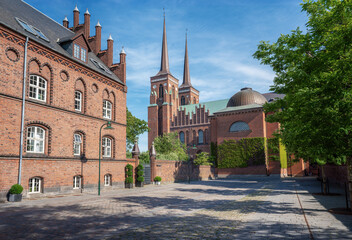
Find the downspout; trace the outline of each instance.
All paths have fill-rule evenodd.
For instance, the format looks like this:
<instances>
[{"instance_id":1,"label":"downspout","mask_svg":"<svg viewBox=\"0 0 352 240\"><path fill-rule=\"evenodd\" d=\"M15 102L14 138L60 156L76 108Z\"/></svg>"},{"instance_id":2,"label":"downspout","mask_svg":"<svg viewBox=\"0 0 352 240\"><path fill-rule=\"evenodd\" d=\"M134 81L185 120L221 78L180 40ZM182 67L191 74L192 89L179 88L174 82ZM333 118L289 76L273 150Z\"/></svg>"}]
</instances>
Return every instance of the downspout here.
<instances>
[{"instance_id":1,"label":"downspout","mask_svg":"<svg viewBox=\"0 0 352 240\"><path fill-rule=\"evenodd\" d=\"M23 134L24 128L25 108L25 104L26 88L26 82L27 62L27 50L29 38L27 36L24 48L24 52L23 79L23 85L22 102L22 106L21 125L20 146L19 153L20 155L18 173L18 184L21 184L21 175L22 168L23 148L23 138L24 138Z\"/></svg>"}]
</instances>

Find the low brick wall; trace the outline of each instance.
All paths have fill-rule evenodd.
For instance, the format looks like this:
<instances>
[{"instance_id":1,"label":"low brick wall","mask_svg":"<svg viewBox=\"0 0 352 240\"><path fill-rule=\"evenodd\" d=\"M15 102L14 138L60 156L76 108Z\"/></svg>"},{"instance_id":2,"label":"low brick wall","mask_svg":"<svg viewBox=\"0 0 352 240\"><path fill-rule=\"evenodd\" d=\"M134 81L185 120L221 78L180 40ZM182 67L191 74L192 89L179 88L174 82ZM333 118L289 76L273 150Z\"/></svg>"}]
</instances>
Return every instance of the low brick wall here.
<instances>
[{"instance_id":1,"label":"low brick wall","mask_svg":"<svg viewBox=\"0 0 352 240\"><path fill-rule=\"evenodd\" d=\"M66 160L58 159L23 159L22 166L22 173L21 184L24 188L23 195L24 198L34 196L28 193L29 183L29 179L33 177L40 177L42 180L42 191L41 195L56 194L75 192L80 192L81 190L73 189L73 177L77 175L82 175L82 181L83 191L97 191L99 168L99 164L98 160L89 160L85 163L83 163L78 159L70 159ZM128 162L135 167L135 159L128 159L126 160L101 160L101 175L100 179L101 183L101 189L106 190L118 187L123 187L125 178L125 167ZM19 160L17 159L4 159L0 161L0 201L6 200L6 196L11 186L17 183ZM104 186L104 174L110 174L111 176L112 186Z\"/></svg>"},{"instance_id":2,"label":"low brick wall","mask_svg":"<svg viewBox=\"0 0 352 240\"><path fill-rule=\"evenodd\" d=\"M324 167L325 176L329 179L330 182L335 183L342 185L344 185L348 180L347 171L347 167L348 166L344 165L339 166L331 164L326 164ZM320 170L319 168L320 176L322 171L321 169L321 166L319 166Z\"/></svg>"},{"instance_id":3,"label":"low brick wall","mask_svg":"<svg viewBox=\"0 0 352 240\"><path fill-rule=\"evenodd\" d=\"M191 180L206 180L214 178L214 169L210 166L198 166L181 161L160 160L156 160L156 176L160 176L162 178L162 182L175 182L188 181L189 177L191 177Z\"/></svg>"}]
</instances>

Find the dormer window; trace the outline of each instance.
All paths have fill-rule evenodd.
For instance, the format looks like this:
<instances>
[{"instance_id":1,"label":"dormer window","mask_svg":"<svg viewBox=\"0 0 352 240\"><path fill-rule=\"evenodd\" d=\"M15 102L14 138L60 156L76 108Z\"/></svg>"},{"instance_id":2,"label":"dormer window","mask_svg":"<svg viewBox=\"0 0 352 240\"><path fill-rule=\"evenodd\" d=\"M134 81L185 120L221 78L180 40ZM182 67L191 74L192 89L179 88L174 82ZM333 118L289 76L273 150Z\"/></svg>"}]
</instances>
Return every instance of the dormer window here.
<instances>
[{"instance_id":1,"label":"dormer window","mask_svg":"<svg viewBox=\"0 0 352 240\"><path fill-rule=\"evenodd\" d=\"M87 52L88 51L84 48L79 46L80 45L74 44L74 48L73 53L74 57L83 61L86 62Z\"/></svg>"},{"instance_id":2,"label":"dormer window","mask_svg":"<svg viewBox=\"0 0 352 240\"><path fill-rule=\"evenodd\" d=\"M83 48L81 48L81 60L85 62L86 62L86 56L87 50Z\"/></svg>"},{"instance_id":3,"label":"dormer window","mask_svg":"<svg viewBox=\"0 0 352 240\"><path fill-rule=\"evenodd\" d=\"M80 47L76 44L74 44L74 57L78 58L79 60L80 54Z\"/></svg>"}]
</instances>

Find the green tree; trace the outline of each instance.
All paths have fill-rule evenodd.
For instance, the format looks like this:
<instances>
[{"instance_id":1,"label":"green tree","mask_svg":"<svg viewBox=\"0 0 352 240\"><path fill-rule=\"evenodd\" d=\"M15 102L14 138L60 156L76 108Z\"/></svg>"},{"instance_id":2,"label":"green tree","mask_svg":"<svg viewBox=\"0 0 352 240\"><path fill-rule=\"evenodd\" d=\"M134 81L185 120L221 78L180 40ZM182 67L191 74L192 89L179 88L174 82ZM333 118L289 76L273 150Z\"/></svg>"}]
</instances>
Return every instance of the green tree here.
<instances>
[{"instance_id":1,"label":"green tree","mask_svg":"<svg viewBox=\"0 0 352 240\"><path fill-rule=\"evenodd\" d=\"M196 154L196 159L193 160L195 161L193 161L195 165L211 165L209 166L213 165L209 156L209 153L205 152L201 152L201 153Z\"/></svg>"},{"instance_id":2,"label":"green tree","mask_svg":"<svg viewBox=\"0 0 352 240\"><path fill-rule=\"evenodd\" d=\"M301 157L312 162L316 162L322 165L328 163L341 164L347 160L348 178L352 181L352 148L351 144L352 116L352 1L336 0L307 0L302 3L302 11L306 12L308 17L307 29L304 33L299 28L286 35L281 35L275 43L264 42L260 43L254 57L260 60L262 64L270 65L276 73L274 84L271 89L276 92L286 94L285 98L265 106L265 112L275 112L267 118L270 122L281 122L280 136L289 153L294 153L296 157ZM349 186L351 202L352 200L352 182Z\"/></svg>"},{"instance_id":3,"label":"green tree","mask_svg":"<svg viewBox=\"0 0 352 240\"><path fill-rule=\"evenodd\" d=\"M141 134L147 131L149 131L148 124L147 122L136 117L132 115L132 114L126 107L126 119L127 123L126 134L126 146L129 151L132 147L133 147L135 139Z\"/></svg>"},{"instance_id":4,"label":"green tree","mask_svg":"<svg viewBox=\"0 0 352 240\"><path fill-rule=\"evenodd\" d=\"M185 144L182 144L178 137L177 131L172 133L165 134L162 136L158 136L158 137L154 139L154 144L158 159L169 160L175 160L186 161L188 160L188 156L186 152L186 148Z\"/></svg>"}]
</instances>

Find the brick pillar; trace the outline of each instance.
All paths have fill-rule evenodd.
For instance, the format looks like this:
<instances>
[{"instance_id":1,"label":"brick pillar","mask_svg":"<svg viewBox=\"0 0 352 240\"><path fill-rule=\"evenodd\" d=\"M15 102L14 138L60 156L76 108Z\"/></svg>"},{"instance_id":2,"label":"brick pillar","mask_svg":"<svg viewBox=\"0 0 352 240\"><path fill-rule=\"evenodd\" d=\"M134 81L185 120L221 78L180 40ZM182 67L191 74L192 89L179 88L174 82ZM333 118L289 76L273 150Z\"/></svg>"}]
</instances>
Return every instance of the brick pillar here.
<instances>
[{"instance_id":1,"label":"brick pillar","mask_svg":"<svg viewBox=\"0 0 352 240\"><path fill-rule=\"evenodd\" d=\"M90 14L88 10L89 9L87 9L84 15L84 34L87 39L89 38L90 34Z\"/></svg>"},{"instance_id":2,"label":"brick pillar","mask_svg":"<svg viewBox=\"0 0 352 240\"><path fill-rule=\"evenodd\" d=\"M135 166L136 168L139 164L139 160L140 152L137 139L136 138L132 151L132 156L135 160Z\"/></svg>"},{"instance_id":3,"label":"brick pillar","mask_svg":"<svg viewBox=\"0 0 352 240\"><path fill-rule=\"evenodd\" d=\"M79 11L77 7L77 4L73 12L74 18L73 16L74 20L73 31L79 24Z\"/></svg>"},{"instance_id":4,"label":"brick pillar","mask_svg":"<svg viewBox=\"0 0 352 240\"><path fill-rule=\"evenodd\" d=\"M156 153L154 145L154 142L152 142L152 145L149 152L150 156L150 160L151 174L151 180L153 183L155 176L156 178Z\"/></svg>"}]
</instances>

